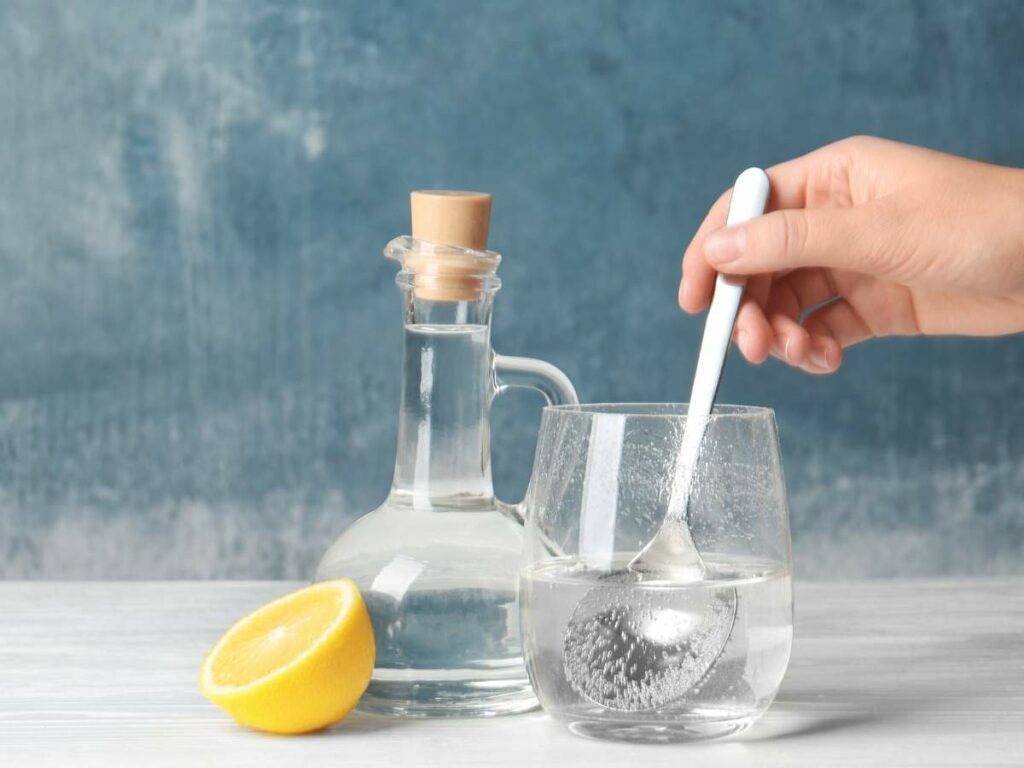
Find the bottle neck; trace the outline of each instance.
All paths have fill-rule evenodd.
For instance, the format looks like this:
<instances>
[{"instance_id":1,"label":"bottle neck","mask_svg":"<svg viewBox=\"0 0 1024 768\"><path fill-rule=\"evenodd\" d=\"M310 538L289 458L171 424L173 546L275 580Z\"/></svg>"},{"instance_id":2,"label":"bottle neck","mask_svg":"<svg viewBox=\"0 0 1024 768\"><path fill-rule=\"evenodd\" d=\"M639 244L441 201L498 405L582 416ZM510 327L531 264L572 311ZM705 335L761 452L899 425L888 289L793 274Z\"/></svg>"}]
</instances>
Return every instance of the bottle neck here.
<instances>
[{"instance_id":1,"label":"bottle neck","mask_svg":"<svg viewBox=\"0 0 1024 768\"><path fill-rule=\"evenodd\" d=\"M494 500L490 465L489 408L494 392L490 338L491 293L474 302L434 302L417 299L411 290L406 290L403 374L397 453L392 494L417 507L453 507L466 509L489 505Z\"/></svg>"}]
</instances>

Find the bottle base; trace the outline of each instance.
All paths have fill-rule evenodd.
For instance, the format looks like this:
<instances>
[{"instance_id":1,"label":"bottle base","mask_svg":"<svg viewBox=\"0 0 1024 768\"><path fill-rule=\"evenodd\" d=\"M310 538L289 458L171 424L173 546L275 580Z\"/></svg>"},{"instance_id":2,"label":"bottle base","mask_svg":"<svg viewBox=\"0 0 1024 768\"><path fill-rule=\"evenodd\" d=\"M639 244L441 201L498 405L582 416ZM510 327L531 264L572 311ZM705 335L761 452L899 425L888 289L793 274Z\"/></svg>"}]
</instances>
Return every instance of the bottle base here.
<instances>
[{"instance_id":1,"label":"bottle base","mask_svg":"<svg viewBox=\"0 0 1024 768\"><path fill-rule=\"evenodd\" d=\"M507 680L493 683L428 681L418 682L372 680L356 707L359 711L374 714L418 718L453 717L489 717L525 713L540 706L526 677L519 680Z\"/></svg>"}]
</instances>

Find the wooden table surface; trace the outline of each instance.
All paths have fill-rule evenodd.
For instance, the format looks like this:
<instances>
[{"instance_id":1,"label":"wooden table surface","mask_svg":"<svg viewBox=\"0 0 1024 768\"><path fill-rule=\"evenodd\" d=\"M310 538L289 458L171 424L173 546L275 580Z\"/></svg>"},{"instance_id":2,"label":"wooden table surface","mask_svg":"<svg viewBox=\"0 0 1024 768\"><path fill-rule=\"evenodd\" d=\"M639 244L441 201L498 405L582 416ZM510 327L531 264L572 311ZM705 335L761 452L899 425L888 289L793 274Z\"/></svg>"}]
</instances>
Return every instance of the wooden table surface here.
<instances>
[{"instance_id":1,"label":"wooden table surface","mask_svg":"<svg viewBox=\"0 0 1024 768\"><path fill-rule=\"evenodd\" d=\"M240 728L202 698L197 688L197 670L204 653L234 619L297 584L222 582L76 583L0 582L0 766L308 766L312 765L399 766L714 766L872 766L1024 766L1024 579L990 581L876 581L797 584L794 653L787 678L773 708L755 727L733 741L664 746L618 745L578 738L540 713L486 720L408 721L355 714L335 729L307 737L272 737Z\"/></svg>"}]
</instances>

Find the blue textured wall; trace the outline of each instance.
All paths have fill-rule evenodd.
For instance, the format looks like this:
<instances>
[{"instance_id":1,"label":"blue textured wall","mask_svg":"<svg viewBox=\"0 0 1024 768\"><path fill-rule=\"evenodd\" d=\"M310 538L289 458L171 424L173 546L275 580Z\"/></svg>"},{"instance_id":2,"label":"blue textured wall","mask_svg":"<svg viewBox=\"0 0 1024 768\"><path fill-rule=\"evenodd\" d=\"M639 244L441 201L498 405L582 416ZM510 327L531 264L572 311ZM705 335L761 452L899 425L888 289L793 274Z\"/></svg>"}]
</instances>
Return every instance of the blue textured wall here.
<instances>
[{"instance_id":1,"label":"blue textured wall","mask_svg":"<svg viewBox=\"0 0 1024 768\"><path fill-rule=\"evenodd\" d=\"M499 351L545 357L565 368L586 400L683 400L701 325L674 307L680 253L709 203L748 164L772 164L848 134L870 132L1007 164L1024 164L1024 2L438 2L7 2L0 7L0 575L7 577L308 576L326 545L349 519L381 501L392 473L399 372L399 304L391 266L378 255L388 238L407 231L407 190L433 186L479 188L496 194L492 245L506 254L494 334ZM852 350L838 377L814 380L770 362L758 370L732 358L722 399L776 407L783 439L798 568L805 575L1024 572L1024 338L994 340L889 340ZM496 407L496 473L504 496L520 494L528 473L538 401L526 396Z\"/></svg>"}]
</instances>

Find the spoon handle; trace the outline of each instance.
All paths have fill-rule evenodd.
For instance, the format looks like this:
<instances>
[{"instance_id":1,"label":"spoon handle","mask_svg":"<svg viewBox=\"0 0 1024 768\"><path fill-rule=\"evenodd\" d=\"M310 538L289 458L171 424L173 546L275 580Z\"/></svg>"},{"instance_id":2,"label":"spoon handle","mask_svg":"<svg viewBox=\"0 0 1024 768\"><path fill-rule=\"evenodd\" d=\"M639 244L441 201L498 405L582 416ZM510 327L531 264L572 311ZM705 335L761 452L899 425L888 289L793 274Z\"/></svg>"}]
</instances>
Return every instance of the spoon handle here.
<instances>
[{"instance_id":1,"label":"spoon handle","mask_svg":"<svg viewBox=\"0 0 1024 768\"><path fill-rule=\"evenodd\" d=\"M679 520L685 519L690 487L697 464L704 435L717 393L732 333L746 282L744 277L719 274L705 326L687 411L688 415L681 443L673 492L667 516ZM740 174L735 182L726 225L738 224L763 214L771 185L767 176L761 168L749 168Z\"/></svg>"},{"instance_id":2,"label":"spoon handle","mask_svg":"<svg viewBox=\"0 0 1024 768\"><path fill-rule=\"evenodd\" d=\"M719 384L733 329L747 278L718 274L715 290L707 318L697 364L689 405L689 412L700 417L710 414ZM739 175L734 186L726 225L738 224L764 214L770 187L769 180L764 171L758 168L749 168ZM696 442L701 442L698 435Z\"/></svg>"},{"instance_id":3,"label":"spoon handle","mask_svg":"<svg viewBox=\"0 0 1024 768\"><path fill-rule=\"evenodd\" d=\"M705 327L679 453L676 460L672 488L665 519L656 534L628 565L631 570L664 569L668 563L679 573L686 573L691 580L702 580L706 569L692 538L686 519L690 490L704 435L715 398L746 280L719 274ZM770 185L767 175L760 168L749 168L738 177L734 186L727 221L728 225L737 224L762 214L767 203Z\"/></svg>"}]
</instances>

